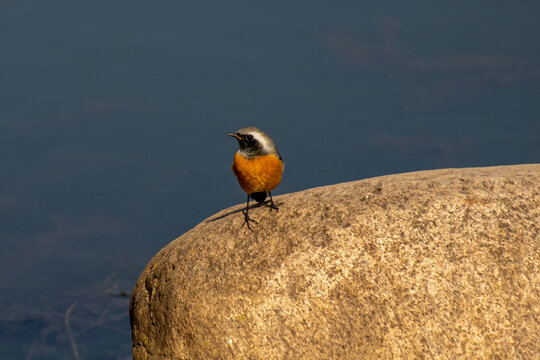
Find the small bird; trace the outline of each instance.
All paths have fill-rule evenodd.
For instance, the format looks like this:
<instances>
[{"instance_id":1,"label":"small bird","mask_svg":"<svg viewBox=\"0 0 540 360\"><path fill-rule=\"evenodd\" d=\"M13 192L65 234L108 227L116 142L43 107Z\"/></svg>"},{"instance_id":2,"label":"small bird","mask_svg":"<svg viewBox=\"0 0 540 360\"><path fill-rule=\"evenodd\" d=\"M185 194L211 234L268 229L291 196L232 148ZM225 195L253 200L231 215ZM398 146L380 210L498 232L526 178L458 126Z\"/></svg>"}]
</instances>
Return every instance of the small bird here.
<instances>
[{"instance_id":1,"label":"small bird","mask_svg":"<svg viewBox=\"0 0 540 360\"><path fill-rule=\"evenodd\" d=\"M282 158L271 138L259 129L255 127L245 127L234 133L228 135L237 139L239 144L239 150L235 153L232 169L237 178L240 185L247 194L247 199L246 208L244 212L244 223L251 229L249 222L256 222L250 219L248 213L250 197L259 203L263 203L268 195L270 198L270 208L278 210L277 206L274 203L270 191L274 189L280 184L284 167Z\"/></svg>"}]
</instances>

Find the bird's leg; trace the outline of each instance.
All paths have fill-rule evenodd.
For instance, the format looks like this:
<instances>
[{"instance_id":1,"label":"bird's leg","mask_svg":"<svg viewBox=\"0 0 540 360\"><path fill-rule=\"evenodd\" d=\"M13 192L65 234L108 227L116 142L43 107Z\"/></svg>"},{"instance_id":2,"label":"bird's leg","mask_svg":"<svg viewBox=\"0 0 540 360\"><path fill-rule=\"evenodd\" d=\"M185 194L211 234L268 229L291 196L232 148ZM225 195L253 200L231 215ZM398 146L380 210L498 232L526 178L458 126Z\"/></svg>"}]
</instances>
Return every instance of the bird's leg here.
<instances>
[{"instance_id":1,"label":"bird's leg","mask_svg":"<svg viewBox=\"0 0 540 360\"><path fill-rule=\"evenodd\" d=\"M268 194L270 198L270 203L269 201L268 205L272 211L273 208L274 209L277 211L279 210L277 206L273 201L272 197L270 192L268 192Z\"/></svg>"},{"instance_id":2,"label":"bird's leg","mask_svg":"<svg viewBox=\"0 0 540 360\"><path fill-rule=\"evenodd\" d=\"M250 221L256 223L257 223L256 221L251 219L248 214L249 206L249 202L250 196L248 193L247 198L246 208L243 212L244 216L244 224L243 222L242 227L245 225L247 225L248 229L252 230L249 223Z\"/></svg>"}]
</instances>

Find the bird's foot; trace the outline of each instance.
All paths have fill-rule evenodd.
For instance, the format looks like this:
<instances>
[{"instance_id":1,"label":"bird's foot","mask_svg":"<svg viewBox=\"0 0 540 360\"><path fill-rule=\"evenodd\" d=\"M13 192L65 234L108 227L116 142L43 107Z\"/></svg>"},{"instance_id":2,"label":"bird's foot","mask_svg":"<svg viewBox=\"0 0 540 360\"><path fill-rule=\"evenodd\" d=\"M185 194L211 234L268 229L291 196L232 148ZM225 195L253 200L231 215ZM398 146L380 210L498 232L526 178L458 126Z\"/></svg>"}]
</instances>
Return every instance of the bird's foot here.
<instances>
[{"instance_id":1,"label":"bird's foot","mask_svg":"<svg viewBox=\"0 0 540 360\"><path fill-rule=\"evenodd\" d=\"M267 207L271 208L270 209L270 210L274 210L278 211L279 209L277 205L272 201L274 200L269 200L271 201L267 202Z\"/></svg>"},{"instance_id":2,"label":"bird's foot","mask_svg":"<svg viewBox=\"0 0 540 360\"><path fill-rule=\"evenodd\" d=\"M242 225L242 227L245 225L247 225L248 229L253 231L253 230L250 225L250 222L257 224L258 222L254 220L249 217L248 212L249 211L245 210L241 212L244 214L244 221Z\"/></svg>"}]
</instances>

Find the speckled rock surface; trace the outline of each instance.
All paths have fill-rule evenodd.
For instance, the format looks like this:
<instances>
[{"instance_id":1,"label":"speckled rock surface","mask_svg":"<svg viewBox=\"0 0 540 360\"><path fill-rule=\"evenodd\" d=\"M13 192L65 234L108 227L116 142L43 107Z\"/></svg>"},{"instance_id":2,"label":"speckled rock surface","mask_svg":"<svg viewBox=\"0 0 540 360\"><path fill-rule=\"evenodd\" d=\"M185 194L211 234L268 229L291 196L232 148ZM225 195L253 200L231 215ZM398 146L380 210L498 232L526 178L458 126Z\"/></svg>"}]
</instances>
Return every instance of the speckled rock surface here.
<instances>
[{"instance_id":1,"label":"speckled rock surface","mask_svg":"<svg viewBox=\"0 0 540 360\"><path fill-rule=\"evenodd\" d=\"M242 226L242 204L223 211L209 218L162 249L147 265L134 289L130 307L134 359L406 359L419 358L442 359L470 358L481 359L540 359L540 164L498 167L439 170L392 175L312 189L276 197L279 213L262 206L251 210L253 232Z\"/></svg>"}]
</instances>

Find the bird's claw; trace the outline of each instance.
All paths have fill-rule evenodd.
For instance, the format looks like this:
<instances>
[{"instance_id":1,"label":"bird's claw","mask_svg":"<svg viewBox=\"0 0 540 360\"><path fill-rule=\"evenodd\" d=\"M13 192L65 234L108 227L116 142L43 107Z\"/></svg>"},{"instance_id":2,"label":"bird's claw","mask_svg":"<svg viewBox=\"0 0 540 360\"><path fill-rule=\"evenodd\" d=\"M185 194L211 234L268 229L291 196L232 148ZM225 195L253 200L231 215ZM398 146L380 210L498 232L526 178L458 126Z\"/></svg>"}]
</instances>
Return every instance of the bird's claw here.
<instances>
[{"instance_id":1,"label":"bird's claw","mask_svg":"<svg viewBox=\"0 0 540 360\"><path fill-rule=\"evenodd\" d=\"M257 224L258 222L254 220L249 217L248 212L247 210L243 210L242 212L244 215L244 221L242 225L242 228L245 225L247 225L248 229L251 230L252 230L251 226L250 226L249 222L252 222Z\"/></svg>"}]
</instances>

